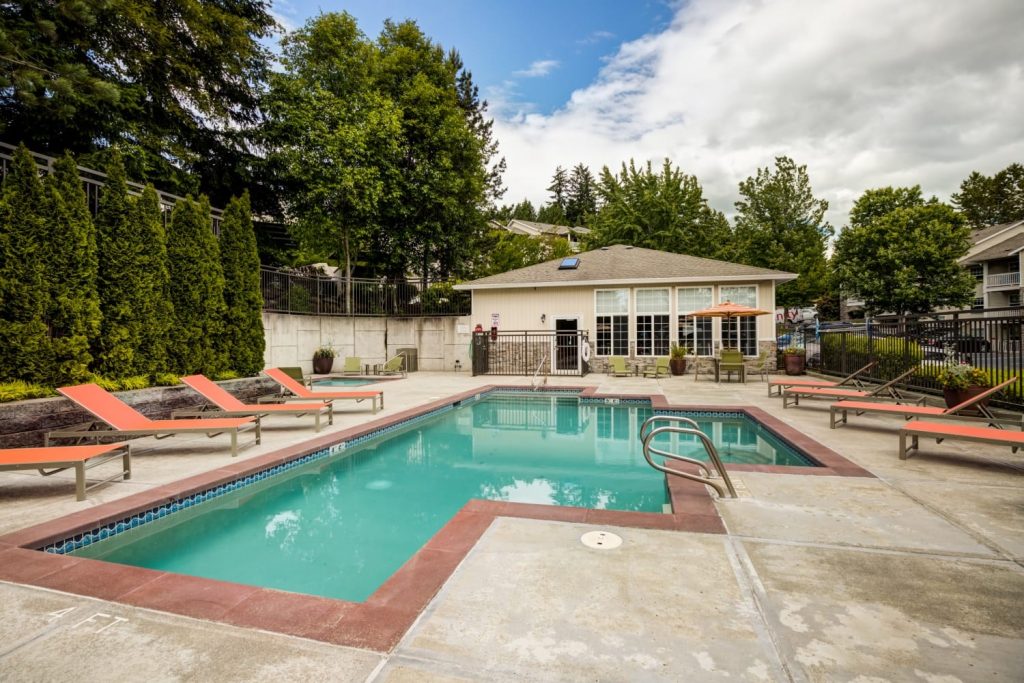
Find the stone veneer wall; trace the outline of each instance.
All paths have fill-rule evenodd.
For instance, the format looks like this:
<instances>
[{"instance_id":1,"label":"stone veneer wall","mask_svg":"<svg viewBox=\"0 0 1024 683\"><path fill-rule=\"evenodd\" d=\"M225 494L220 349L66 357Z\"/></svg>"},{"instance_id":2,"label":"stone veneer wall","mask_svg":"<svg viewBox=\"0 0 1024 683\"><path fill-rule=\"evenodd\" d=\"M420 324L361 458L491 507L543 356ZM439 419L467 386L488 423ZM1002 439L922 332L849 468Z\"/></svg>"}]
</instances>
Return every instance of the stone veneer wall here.
<instances>
[{"instance_id":1,"label":"stone veneer wall","mask_svg":"<svg viewBox=\"0 0 1024 683\"><path fill-rule=\"evenodd\" d=\"M340 367L346 356L358 356L365 365L383 363L404 348L417 348L418 370L454 372L456 360L460 362L462 372L470 372L469 348L472 336L469 316L457 317L425 317L421 318L327 317L270 313L264 312L263 319L266 340L265 363L268 367L299 366L307 373L312 373L312 354L319 346L332 346L336 352L335 368Z\"/></svg>"},{"instance_id":2,"label":"stone veneer wall","mask_svg":"<svg viewBox=\"0 0 1024 683\"><path fill-rule=\"evenodd\" d=\"M0 448L42 446L46 432L90 422L95 418L65 397L53 397L0 404ZM171 387L158 387L117 393L117 397L151 419L168 419L173 410L200 406L205 402L196 392L183 385ZM277 385L267 378L244 378L220 383L225 389L245 402L255 402L257 397L277 392Z\"/></svg>"},{"instance_id":3,"label":"stone veneer wall","mask_svg":"<svg viewBox=\"0 0 1024 683\"><path fill-rule=\"evenodd\" d=\"M773 341L762 341L758 343L759 353L768 350L768 371L774 373L777 369L777 344ZM590 372L602 374L608 372L608 363L606 358L592 357L590 364ZM651 358L627 357L626 362L628 368L636 366L641 369L652 362ZM701 375L713 375L713 366L709 363L701 363ZM693 355L687 355L687 374L693 374ZM747 359L746 364L749 372L753 372L757 364L757 359Z\"/></svg>"}]
</instances>

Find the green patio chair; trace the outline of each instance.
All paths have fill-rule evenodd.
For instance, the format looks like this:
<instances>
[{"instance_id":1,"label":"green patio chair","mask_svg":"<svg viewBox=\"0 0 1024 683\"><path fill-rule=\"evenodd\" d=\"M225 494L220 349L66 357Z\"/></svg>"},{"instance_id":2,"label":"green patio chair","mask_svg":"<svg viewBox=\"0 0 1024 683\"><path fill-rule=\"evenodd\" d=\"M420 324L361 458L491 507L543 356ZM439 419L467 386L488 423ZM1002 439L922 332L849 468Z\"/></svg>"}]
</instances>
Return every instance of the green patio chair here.
<instances>
[{"instance_id":1,"label":"green patio chair","mask_svg":"<svg viewBox=\"0 0 1024 683\"><path fill-rule=\"evenodd\" d=\"M312 387L312 378L304 376L303 371L301 367L281 367L280 370L293 379L308 387Z\"/></svg>"},{"instance_id":2,"label":"green patio chair","mask_svg":"<svg viewBox=\"0 0 1024 683\"><path fill-rule=\"evenodd\" d=\"M344 361L344 365L342 370L343 374L362 374L362 362L360 357L346 357Z\"/></svg>"},{"instance_id":3,"label":"green patio chair","mask_svg":"<svg viewBox=\"0 0 1024 683\"><path fill-rule=\"evenodd\" d=\"M739 380L745 383L745 365L742 352L737 349L722 349L720 356L719 373L728 373L730 380L733 372L738 373Z\"/></svg>"},{"instance_id":4,"label":"green patio chair","mask_svg":"<svg viewBox=\"0 0 1024 683\"><path fill-rule=\"evenodd\" d=\"M608 359L608 374L618 377L628 376L631 374L627 368L625 358L620 356L610 356Z\"/></svg>"},{"instance_id":5,"label":"green patio chair","mask_svg":"<svg viewBox=\"0 0 1024 683\"><path fill-rule=\"evenodd\" d=\"M643 373L644 377L650 377L657 378L663 374L667 376L671 375L670 370L669 357L657 357L654 363L645 366Z\"/></svg>"},{"instance_id":6,"label":"green patio chair","mask_svg":"<svg viewBox=\"0 0 1024 683\"><path fill-rule=\"evenodd\" d=\"M769 351L768 349L763 349L760 354L753 369L757 373L761 375L763 381L767 382L769 373L768 367Z\"/></svg>"},{"instance_id":7,"label":"green patio chair","mask_svg":"<svg viewBox=\"0 0 1024 683\"><path fill-rule=\"evenodd\" d=\"M378 367L379 369L379 374L385 375L400 374L404 377L407 374L404 367L405 355L397 355Z\"/></svg>"}]
</instances>

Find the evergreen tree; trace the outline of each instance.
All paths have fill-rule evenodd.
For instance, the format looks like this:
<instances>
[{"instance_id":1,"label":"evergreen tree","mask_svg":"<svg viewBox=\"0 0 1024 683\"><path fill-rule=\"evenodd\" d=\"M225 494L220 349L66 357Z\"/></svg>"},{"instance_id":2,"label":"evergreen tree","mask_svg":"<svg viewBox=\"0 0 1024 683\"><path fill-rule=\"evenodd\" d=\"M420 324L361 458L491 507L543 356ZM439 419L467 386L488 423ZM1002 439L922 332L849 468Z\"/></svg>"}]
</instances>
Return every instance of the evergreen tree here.
<instances>
[{"instance_id":1,"label":"evergreen tree","mask_svg":"<svg viewBox=\"0 0 1024 683\"><path fill-rule=\"evenodd\" d=\"M54 171L45 182L49 200L47 218L49 234L44 243L46 247L44 274L49 292L49 308L48 315L54 358L50 384L57 386L86 381L93 358L89 348L96 342L102 324L97 284L98 263L95 228L75 162L69 154L56 161Z\"/></svg>"},{"instance_id":2,"label":"evergreen tree","mask_svg":"<svg viewBox=\"0 0 1024 683\"><path fill-rule=\"evenodd\" d=\"M124 166L120 153L114 149L106 170L108 178L100 194L99 207L95 222L97 238L98 268L98 289L102 320L101 333L94 344L93 356L97 361L95 368L99 374L113 378L135 375L144 370L140 350L142 346L143 328L147 322L143 316L146 305L143 264L146 247L133 223L133 207L128 195Z\"/></svg>"},{"instance_id":3,"label":"evergreen tree","mask_svg":"<svg viewBox=\"0 0 1024 683\"><path fill-rule=\"evenodd\" d=\"M528 199L525 199L514 206L511 212L511 218L513 219L529 221L537 221L537 213L532 204Z\"/></svg>"},{"instance_id":4,"label":"evergreen tree","mask_svg":"<svg viewBox=\"0 0 1024 683\"><path fill-rule=\"evenodd\" d=\"M167 241L160 201L156 191L151 185L147 185L140 197L133 202L131 219L140 240L145 246L140 259L140 311L143 322L142 333L142 345L139 351L138 371L149 375L170 372L169 347L172 342L171 326L174 322L174 314L170 296L170 278L168 268Z\"/></svg>"},{"instance_id":5,"label":"evergreen tree","mask_svg":"<svg viewBox=\"0 0 1024 683\"><path fill-rule=\"evenodd\" d=\"M569 226L585 226L590 218L597 210L597 203L596 180L588 167L581 163L574 167L568 182L568 190L565 213Z\"/></svg>"},{"instance_id":6,"label":"evergreen tree","mask_svg":"<svg viewBox=\"0 0 1024 683\"><path fill-rule=\"evenodd\" d=\"M243 375L256 375L264 368L265 337L262 322L262 297L260 289L260 265L252 223L249 196L247 192L240 198L231 199L223 215L219 245L224 277L224 298L226 307L224 343L230 354L229 368Z\"/></svg>"},{"instance_id":7,"label":"evergreen tree","mask_svg":"<svg viewBox=\"0 0 1024 683\"><path fill-rule=\"evenodd\" d=\"M551 194L551 205L556 206L563 216L566 214L566 202L569 189L569 182L565 169L558 165L552 177L552 181L547 189Z\"/></svg>"},{"instance_id":8,"label":"evergreen tree","mask_svg":"<svg viewBox=\"0 0 1024 683\"><path fill-rule=\"evenodd\" d=\"M541 206L537 212L536 221L538 222L556 225L566 225L568 221L562 208L556 203L552 202L551 204Z\"/></svg>"},{"instance_id":9,"label":"evergreen tree","mask_svg":"<svg viewBox=\"0 0 1024 683\"><path fill-rule=\"evenodd\" d=\"M738 185L742 199L735 203L737 211L735 235L739 261L750 265L797 273L799 277L794 281L780 285L777 294L777 305L785 307L809 305L827 290L827 264L825 253L827 241L833 234L833 227L823 219L829 205L826 200L815 199L805 166L797 166L792 159L782 156L776 158L774 171L769 167L758 169L756 176L747 178Z\"/></svg>"},{"instance_id":10,"label":"evergreen tree","mask_svg":"<svg viewBox=\"0 0 1024 683\"><path fill-rule=\"evenodd\" d=\"M0 381L21 380L38 383L48 382L52 372L52 353L46 316L50 309L45 270L44 245L47 239L46 196L33 157L23 145L15 151L13 163L5 179L0 204Z\"/></svg>"},{"instance_id":11,"label":"evergreen tree","mask_svg":"<svg viewBox=\"0 0 1024 683\"><path fill-rule=\"evenodd\" d=\"M727 221L722 213L711 208L704 197L702 187L695 176L685 174L666 159L660 172L654 172L650 162L639 169L631 159L629 165L623 164L619 174L613 174L607 167L603 168L598 187L602 205L591 222L591 233L586 241L588 248L622 244L710 258L730 258L732 235Z\"/></svg>"},{"instance_id":12,"label":"evergreen tree","mask_svg":"<svg viewBox=\"0 0 1024 683\"><path fill-rule=\"evenodd\" d=\"M217 241L212 232L208 200L202 196L198 202L189 197L175 204L167 242L171 300L174 310L174 334L170 357L176 372L186 374L199 372L210 375L219 372L224 366L223 338L224 280Z\"/></svg>"}]
</instances>

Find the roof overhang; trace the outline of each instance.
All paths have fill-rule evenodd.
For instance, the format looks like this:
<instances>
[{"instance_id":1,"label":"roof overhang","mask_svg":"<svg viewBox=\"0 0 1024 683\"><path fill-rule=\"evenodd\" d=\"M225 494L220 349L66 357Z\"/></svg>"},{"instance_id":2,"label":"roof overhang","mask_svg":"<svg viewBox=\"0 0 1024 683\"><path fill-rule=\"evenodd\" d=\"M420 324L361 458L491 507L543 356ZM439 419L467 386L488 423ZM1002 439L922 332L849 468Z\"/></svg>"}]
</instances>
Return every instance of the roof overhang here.
<instances>
[{"instance_id":1,"label":"roof overhang","mask_svg":"<svg viewBox=\"0 0 1024 683\"><path fill-rule=\"evenodd\" d=\"M631 286L635 285L734 282L771 281L778 283L791 281L796 279L798 275L790 273L737 275L725 276L690 276L666 278L649 278L624 280L620 279L610 279L583 281L504 283L484 283L480 284L466 283L455 285L454 289L463 291L476 290L516 289L537 288L570 287L603 286Z\"/></svg>"}]
</instances>

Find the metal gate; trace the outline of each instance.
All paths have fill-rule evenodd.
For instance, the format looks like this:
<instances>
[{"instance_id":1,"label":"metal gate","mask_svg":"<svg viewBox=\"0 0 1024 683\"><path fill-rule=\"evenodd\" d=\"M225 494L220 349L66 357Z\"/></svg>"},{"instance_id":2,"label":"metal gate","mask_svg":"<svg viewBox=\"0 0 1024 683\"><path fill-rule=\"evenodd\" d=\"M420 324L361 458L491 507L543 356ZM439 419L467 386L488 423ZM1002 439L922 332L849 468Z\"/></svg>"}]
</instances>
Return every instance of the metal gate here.
<instances>
[{"instance_id":1,"label":"metal gate","mask_svg":"<svg viewBox=\"0 0 1024 683\"><path fill-rule=\"evenodd\" d=\"M588 332L583 330L571 330L545 331L524 331L474 332L471 351L473 375L518 375L522 376L547 375L581 376L589 372L588 364L582 359L583 347L589 344Z\"/></svg>"}]
</instances>

